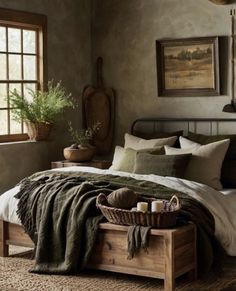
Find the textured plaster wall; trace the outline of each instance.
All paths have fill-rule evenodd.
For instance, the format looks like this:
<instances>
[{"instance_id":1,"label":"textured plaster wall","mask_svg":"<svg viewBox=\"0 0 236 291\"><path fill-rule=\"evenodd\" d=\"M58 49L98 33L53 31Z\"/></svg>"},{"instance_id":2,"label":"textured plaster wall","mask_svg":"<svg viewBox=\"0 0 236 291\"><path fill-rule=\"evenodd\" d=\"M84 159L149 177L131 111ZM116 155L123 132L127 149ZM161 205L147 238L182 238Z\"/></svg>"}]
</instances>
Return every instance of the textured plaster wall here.
<instances>
[{"instance_id":1,"label":"textured plaster wall","mask_svg":"<svg viewBox=\"0 0 236 291\"><path fill-rule=\"evenodd\" d=\"M0 0L0 7L40 13L48 15L48 75L49 79L61 80L74 97L79 97L85 84L91 83L91 72L95 81L95 61L98 56L102 56L104 60L104 77L106 85L113 87L117 92L116 113L116 134L115 143L123 143L123 133L129 130L132 120L139 117L161 116L174 117L234 117L234 115L222 113L222 106L230 101L228 85L228 60L224 51L221 56L223 65L221 72L223 93L221 97L187 97L177 98L157 97L156 64L155 43L156 39L196 37L217 35L221 36L230 35L230 28L229 9L234 5L218 6L206 0L85 0ZM62 148L69 143L66 128L66 119L71 119L79 127L81 123L81 109L67 113L56 128L49 142L9 144L0 144L0 193L14 184L25 176L35 171L48 168L51 160L62 159Z\"/></svg>"},{"instance_id":2,"label":"textured plaster wall","mask_svg":"<svg viewBox=\"0 0 236 291\"><path fill-rule=\"evenodd\" d=\"M45 14L48 18L48 49L47 53L48 57L48 78L57 81L62 80L64 86L73 94L74 98L80 97L84 85L90 83L91 79L90 75L91 71L90 67L91 63L90 20L90 0L17 0L0 0L0 7L37 13ZM52 134L51 141L46 142L28 143L0 144L0 193L16 183L22 178L38 170L49 168L51 160L62 159L62 148L69 143L66 129L67 119L71 119L78 128L81 124L81 115L79 110L68 112L59 123Z\"/></svg>"},{"instance_id":3,"label":"textured plaster wall","mask_svg":"<svg viewBox=\"0 0 236 291\"><path fill-rule=\"evenodd\" d=\"M228 71L227 66L228 60L224 51L221 56L223 65L221 75L223 92L221 97L157 97L156 63L155 40L166 38L181 38L211 36L225 36L230 34L230 22L229 9L236 4L222 6L214 4L206 0L92 0L92 48L93 64L98 56L104 57L104 77L106 84L114 88L117 92L116 115L116 143L123 144L123 134L130 129L131 121L139 117L151 117L155 116L164 117L235 117L231 114L222 113L222 106L230 101L229 87L227 83Z\"/></svg>"}]
</instances>

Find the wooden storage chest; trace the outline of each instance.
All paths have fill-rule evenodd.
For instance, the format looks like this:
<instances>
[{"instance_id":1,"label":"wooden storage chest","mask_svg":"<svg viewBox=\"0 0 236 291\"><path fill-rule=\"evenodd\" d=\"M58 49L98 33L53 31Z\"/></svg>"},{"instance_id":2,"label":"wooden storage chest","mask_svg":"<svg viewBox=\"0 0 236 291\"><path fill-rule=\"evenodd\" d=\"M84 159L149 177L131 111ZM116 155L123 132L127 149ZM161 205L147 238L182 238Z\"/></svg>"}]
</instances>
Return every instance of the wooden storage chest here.
<instances>
[{"instance_id":1,"label":"wooden storage chest","mask_svg":"<svg viewBox=\"0 0 236 291\"><path fill-rule=\"evenodd\" d=\"M107 223L100 224L99 232L92 257L88 265L88 267L97 269L125 273L163 279L164 279L164 291L170 291L175 289L175 279L184 273L188 273L190 279L196 278L196 232L195 225L191 224L173 229L151 229L149 239L148 253L142 251L136 255L132 260L127 260L127 231L128 227L124 226Z\"/></svg>"}]
</instances>

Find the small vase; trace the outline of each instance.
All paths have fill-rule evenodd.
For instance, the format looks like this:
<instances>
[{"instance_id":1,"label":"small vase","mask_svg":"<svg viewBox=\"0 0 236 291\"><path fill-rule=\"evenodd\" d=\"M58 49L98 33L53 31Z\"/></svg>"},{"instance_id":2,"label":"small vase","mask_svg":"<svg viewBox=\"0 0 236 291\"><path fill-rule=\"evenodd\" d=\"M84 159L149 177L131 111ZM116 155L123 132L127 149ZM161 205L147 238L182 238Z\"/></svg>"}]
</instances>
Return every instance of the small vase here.
<instances>
[{"instance_id":1,"label":"small vase","mask_svg":"<svg viewBox=\"0 0 236 291\"><path fill-rule=\"evenodd\" d=\"M82 162L91 161L96 151L96 149L95 147L90 145L91 146L85 147L81 147L77 149L72 148L68 147L64 148L64 155L65 159L70 161L73 162Z\"/></svg>"}]
</instances>

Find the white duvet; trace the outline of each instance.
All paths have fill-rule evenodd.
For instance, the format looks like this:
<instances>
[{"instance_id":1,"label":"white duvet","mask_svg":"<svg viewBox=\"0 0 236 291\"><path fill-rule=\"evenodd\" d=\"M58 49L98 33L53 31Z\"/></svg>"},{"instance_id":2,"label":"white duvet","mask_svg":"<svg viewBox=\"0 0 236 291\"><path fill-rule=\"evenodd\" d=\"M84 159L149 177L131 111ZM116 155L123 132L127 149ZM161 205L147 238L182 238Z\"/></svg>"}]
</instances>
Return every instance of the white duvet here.
<instances>
[{"instance_id":1,"label":"white duvet","mask_svg":"<svg viewBox=\"0 0 236 291\"><path fill-rule=\"evenodd\" d=\"M113 174L123 176L129 176L139 180L146 180L158 183L162 185L167 186L175 190L181 191L189 195L203 204L207 207L214 217L215 221L215 235L220 242L227 253L232 256L236 256L236 191L222 191L222 193L202 184L182 179L170 177L163 177L155 175L145 175L133 174L109 170L103 170L90 167L66 167L68 168L55 169L62 171L81 171L97 173ZM18 191L20 187L16 186L0 196L0 219L14 223L21 224L16 212L18 201L14 196Z\"/></svg>"}]
</instances>

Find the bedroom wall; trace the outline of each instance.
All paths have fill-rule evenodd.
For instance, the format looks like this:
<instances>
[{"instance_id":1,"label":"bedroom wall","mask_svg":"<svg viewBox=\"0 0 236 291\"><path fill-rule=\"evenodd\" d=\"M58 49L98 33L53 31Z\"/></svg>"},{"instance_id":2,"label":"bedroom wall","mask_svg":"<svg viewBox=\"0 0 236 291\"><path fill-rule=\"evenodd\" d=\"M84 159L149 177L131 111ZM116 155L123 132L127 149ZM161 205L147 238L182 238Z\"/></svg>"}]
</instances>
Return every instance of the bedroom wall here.
<instances>
[{"instance_id":1,"label":"bedroom wall","mask_svg":"<svg viewBox=\"0 0 236 291\"><path fill-rule=\"evenodd\" d=\"M222 53L223 64L221 73L223 93L220 97L157 97L156 63L155 40L166 38L181 38L211 36L225 36L230 34L230 22L229 9L236 4L221 6L206 0L124 0L92 0L92 47L93 65L98 56L102 56L104 60L104 78L107 85L113 87L117 92L116 107L116 144L123 144L123 133L129 130L132 120L141 117L224 117L228 118L235 117L235 115L222 112L223 106L230 101L227 77L228 77L227 60L226 53Z\"/></svg>"},{"instance_id":2,"label":"bedroom wall","mask_svg":"<svg viewBox=\"0 0 236 291\"><path fill-rule=\"evenodd\" d=\"M90 20L90 0L69 0L65 1L57 0L0 0L0 7L37 13L45 14L48 18L48 78L57 81L62 80L63 85L73 94L74 98L78 99L80 104L80 97L83 87L87 84L91 82L91 71L90 67L91 63ZM67 130L67 119L72 120L76 127L81 126L81 120L80 107L77 111L67 112L63 119L55 128L51 136L50 141L44 142L28 142L0 144L0 193L12 186L22 178L36 171L49 168L52 160L62 159L62 148L69 144Z\"/></svg>"}]
</instances>

